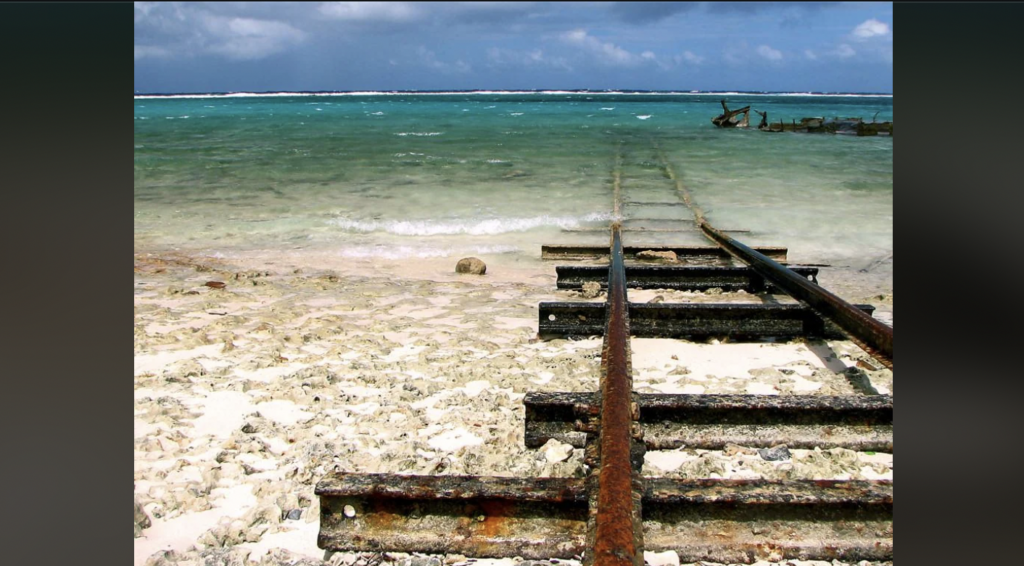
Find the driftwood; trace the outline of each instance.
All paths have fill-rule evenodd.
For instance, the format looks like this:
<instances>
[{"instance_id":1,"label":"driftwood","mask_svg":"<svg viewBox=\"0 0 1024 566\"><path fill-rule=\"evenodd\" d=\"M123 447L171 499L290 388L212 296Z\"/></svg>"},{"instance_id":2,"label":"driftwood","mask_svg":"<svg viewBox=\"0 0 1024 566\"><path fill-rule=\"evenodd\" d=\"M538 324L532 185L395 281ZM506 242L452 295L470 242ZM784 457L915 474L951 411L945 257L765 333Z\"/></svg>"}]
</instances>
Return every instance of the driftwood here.
<instances>
[{"instance_id":1,"label":"driftwood","mask_svg":"<svg viewBox=\"0 0 1024 566\"><path fill-rule=\"evenodd\" d=\"M719 127L725 127L729 128L736 127L749 127L749 117L750 105L737 110L730 111L724 99L721 102L724 113L712 119L712 123ZM742 118L737 117L742 114Z\"/></svg>"}]
</instances>

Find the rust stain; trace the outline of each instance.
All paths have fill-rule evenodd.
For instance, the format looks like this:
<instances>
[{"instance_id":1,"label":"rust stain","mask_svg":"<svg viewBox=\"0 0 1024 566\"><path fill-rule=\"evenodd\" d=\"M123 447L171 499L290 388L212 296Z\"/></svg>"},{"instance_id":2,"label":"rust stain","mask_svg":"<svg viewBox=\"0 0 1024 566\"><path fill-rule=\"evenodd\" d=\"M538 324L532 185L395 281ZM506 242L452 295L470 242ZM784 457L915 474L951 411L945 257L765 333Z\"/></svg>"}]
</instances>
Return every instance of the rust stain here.
<instances>
[{"instance_id":1,"label":"rust stain","mask_svg":"<svg viewBox=\"0 0 1024 566\"><path fill-rule=\"evenodd\" d=\"M375 498L370 500L368 505L372 510L372 512L362 514L362 518L365 526L371 532L376 530L385 531L395 529L395 523L401 522L405 518L400 514L395 512L392 502L381 498Z\"/></svg>"},{"instance_id":2,"label":"rust stain","mask_svg":"<svg viewBox=\"0 0 1024 566\"><path fill-rule=\"evenodd\" d=\"M508 533L509 529L513 522L511 518L514 514L515 508L515 504L508 501L498 500L492 500L488 501L481 501L480 506L483 510L485 518L480 531L483 535L489 538L495 538Z\"/></svg>"}]
</instances>

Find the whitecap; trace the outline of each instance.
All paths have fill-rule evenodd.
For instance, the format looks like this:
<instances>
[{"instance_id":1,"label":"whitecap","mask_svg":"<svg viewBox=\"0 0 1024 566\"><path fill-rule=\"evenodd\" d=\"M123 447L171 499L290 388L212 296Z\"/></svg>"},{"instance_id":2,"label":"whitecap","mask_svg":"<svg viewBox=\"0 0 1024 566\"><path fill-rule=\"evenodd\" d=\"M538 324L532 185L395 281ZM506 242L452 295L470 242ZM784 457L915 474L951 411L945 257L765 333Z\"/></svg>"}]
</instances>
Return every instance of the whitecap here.
<instances>
[{"instance_id":1,"label":"whitecap","mask_svg":"<svg viewBox=\"0 0 1024 566\"><path fill-rule=\"evenodd\" d=\"M395 134L395 135L403 137L408 136L426 137L433 136L438 136L443 134L445 132L400 132Z\"/></svg>"},{"instance_id":2,"label":"whitecap","mask_svg":"<svg viewBox=\"0 0 1024 566\"><path fill-rule=\"evenodd\" d=\"M637 118L641 120L646 120L652 117L652 115L638 115Z\"/></svg>"}]
</instances>

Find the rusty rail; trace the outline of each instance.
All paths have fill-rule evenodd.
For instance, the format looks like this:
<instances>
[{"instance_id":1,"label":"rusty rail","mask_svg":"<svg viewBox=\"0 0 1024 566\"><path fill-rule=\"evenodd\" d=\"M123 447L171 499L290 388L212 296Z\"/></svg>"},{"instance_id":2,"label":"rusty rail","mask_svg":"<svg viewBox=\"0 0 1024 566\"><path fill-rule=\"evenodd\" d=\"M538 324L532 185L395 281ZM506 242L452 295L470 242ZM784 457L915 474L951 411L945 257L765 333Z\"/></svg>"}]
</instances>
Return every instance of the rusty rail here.
<instances>
[{"instance_id":1,"label":"rusty rail","mask_svg":"<svg viewBox=\"0 0 1024 566\"><path fill-rule=\"evenodd\" d=\"M857 396L790 396L679 394L634 394L639 410L638 426L642 427L644 444L648 450L672 450L682 448L720 450L732 445L754 448L767 448L780 444L799 449L834 447L863 451L893 452L893 398L889 395ZM529 392L523 400L526 410L525 441L526 447L539 448L552 438L579 448L585 447L589 420L599 412L599 404L594 393Z\"/></svg>"},{"instance_id":2,"label":"rusty rail","mask_svg":"<svg viewBox=\"0 0 1024 566\"><path fill-rule=\"evenodd\" d=\"M531 561L587 555L593 546L587 535L592 478L530 478L443 476L412 476L334 472L315 487L322 504L319 547L368 552L410 552L457 553L480 557L520 556ZM891 481L788 481L643 478L643 488L633 495L642 499L644 532L643 551L675 551L683 562L753 562L766 559L845 560L890 560L892 556L892 520L893 490Z\"/></svg>"},{"instance_id":3,"label":"rusty rail","mask_svg":"<svg viewBox=\"0 0 1024 566\"><path fill-rule=\"evenodd\" d=\"M620 227L617 223L611 229L611 262L609 274L606 326L602 356L600 393L601 397L598 487L593 554L586 557L585 564L596 566L643 566L642 529L640 523L640 500L634 493L634 473L630 456L632 440L631 392L632 388L629 343L629 317Z\"/></svg>"},{"instance_id":4,"label":"rusty rail","mask_svg":"<svg viewBox=\"0 0 1024 566\"><path fill-rule=\"evenodd\" d=\"M885 366L893 369L893 329L872 317L828 291L812 283L768 257L726 235L713 227L705 220L701 220L700 225L706 235L735 257L748 265L766 279L825 318L831 320L855 342Z\"/></svg>"}]
</instances>

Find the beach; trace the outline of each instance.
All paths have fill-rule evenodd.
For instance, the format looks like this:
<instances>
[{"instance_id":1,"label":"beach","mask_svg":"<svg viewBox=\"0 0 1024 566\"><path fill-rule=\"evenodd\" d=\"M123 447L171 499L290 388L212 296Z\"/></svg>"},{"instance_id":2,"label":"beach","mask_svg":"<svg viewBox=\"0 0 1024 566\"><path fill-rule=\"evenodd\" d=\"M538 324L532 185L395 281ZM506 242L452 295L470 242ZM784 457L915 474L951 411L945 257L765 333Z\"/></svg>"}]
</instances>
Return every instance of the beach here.
<instances>
[{"instance_id":1,"label":"beach","mask_svg":"<svg viewBox=\"0 0 1024 566\"><path fill-rule=\"evenodd\" d=\"M135 318L135 497L153 523L135 539L135 564L198 564L210 557L230 554L233 560L286 564L297 557L319 565L325 553L316 547L319 504L312 488L330 470L431 475L456 474L531 477L582 475L582 450L553 445L539 451L524 448L522 398L528 391L596 391L601 339L540 341L537 337L537 305L539 301L582 300L577 291L556 290L552 273L457 275L451 261L435 261L436 279L334 272L307 267L276 271L210 258L135 254ZM892 393L892 371L859 368L870 359L848 341L737 344L694 343L676 340L633 339L634 390L655 393L734 393L791 395ZM794 450L790 462L770 462L722 451L682 450L648 453L643 473L651 476L816 479L892 479L892 456L842 450ZM669 302L748 300L754 297L647 290L630 292L630 301L648 301L659 295ZM330 563L355 564L366 557L339 553ZM874 302L882 313L891 312L892 294ZM413 559L396 553L395 564ZM398 264L380 269L402 272ZM442 557L449 564L465 557Z\"/></svg>"},{"instance_id":2,"label":"beach","mask_svg":"<svg viewBox=\"0 0 1024 566\"><path fill-rule=\"evenodd\" d=\"M602 339L539 340L538 304L543 301L603 301L556 287L555 261L541 260L541 244L607 244L610 220L656 228L686 226L691 212L679 204L675 174L719 228L749 230L735 235L749 245L788 246L790 263L820 264L819 284L850 302L876 306L874 317L893 325L892 140L797 135L715 131L708 121L718 106L717 96L647 96L526 93L412 96L136 98L135 107L134 394L134 494L137 508L134 565L281 564L368 566L466 566L475 557L326 552L316 547L320 506L313 487L329 472L529 477L583 477L583 451L555 441L538 450L525 448L523 396L529 392L594 392L598 387ZM642 393L801 395L893 394L893 376L852 343L840 340L729 343L635 338L631 340L634 391ZM770 462L744 449L648 451L642 473L653 478L893 479L893 455L839 449L791 450L791 459ZM891 120L890 98L750 97L794 115L874 113ZM754 294L630 289L630 302L763 302ZM697 232L627 233L627 243L709 245ZM485 275L456 274L455 263L468 255L487 262ZM627 210L620 219L611 214L614 176ZM673 553L647 553L652 566L679 563ZM473 561L475 566L521 562L511 558ZM791 560L780 563L817 566L834 563Z\"/></svg>"}]
</instances>

